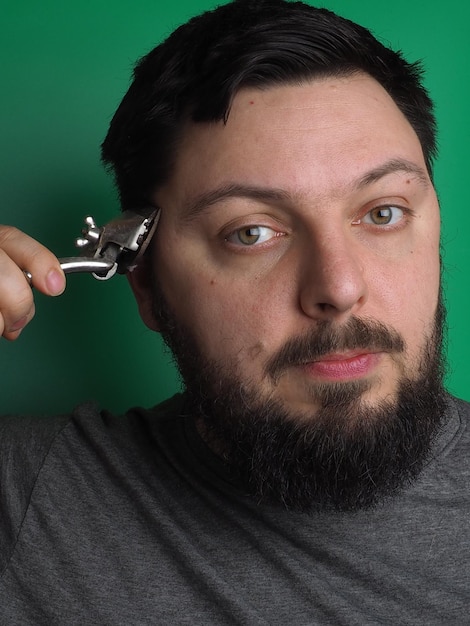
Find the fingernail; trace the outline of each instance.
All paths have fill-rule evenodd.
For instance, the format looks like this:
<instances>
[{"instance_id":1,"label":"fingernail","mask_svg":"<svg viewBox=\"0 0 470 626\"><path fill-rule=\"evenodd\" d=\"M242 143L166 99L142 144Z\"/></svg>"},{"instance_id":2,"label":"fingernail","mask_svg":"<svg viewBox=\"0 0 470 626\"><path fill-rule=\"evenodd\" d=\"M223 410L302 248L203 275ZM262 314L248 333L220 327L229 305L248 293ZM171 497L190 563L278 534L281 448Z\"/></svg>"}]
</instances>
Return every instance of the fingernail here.
<instances>
[{"instance_id":1,"label":"fingernail","mask_svg":"<svg viewBox=\"0 0 470 626\"><path fill-rule=\"evenodd\" d=\"M65 287L65 281L64 277L62 273L54 269L49 272L46 277L46 282L49 292L53 295L60 295L64 291Z\"/></svg>"}]
</instances>

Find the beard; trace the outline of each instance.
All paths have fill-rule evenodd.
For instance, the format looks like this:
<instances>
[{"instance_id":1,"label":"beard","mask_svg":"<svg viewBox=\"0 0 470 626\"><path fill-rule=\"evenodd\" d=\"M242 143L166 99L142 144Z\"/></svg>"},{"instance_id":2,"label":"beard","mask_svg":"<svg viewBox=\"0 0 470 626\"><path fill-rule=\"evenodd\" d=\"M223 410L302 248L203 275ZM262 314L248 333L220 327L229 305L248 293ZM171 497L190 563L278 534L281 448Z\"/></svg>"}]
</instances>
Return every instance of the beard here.
<instances>
[{"instance_id":1,"label":"beard","mask_svg":"<svg viewBox=\"0 0 470 626\"><path fill-rule=\"evenodd\" d=\"M398 333L377 321L353 317L341 328L325 321L305 335L291 339L266 363L265 372L272 382L273 390L287 369L313 361L323 355L351 350L382 351L388 353L398 366L399 378L394 396L373 404L366 403L362 396L374 384L368 379L328 383L311 382L307 389L314 407L311 412L290 410L272 394L264 398L255 384L243 377L238 365L228 359L216 361L205 356L190 329L186 328L170 310L160 291L155 301L155 311L164 340L172 352L185 386L187 399L185 410L195 419L200 433L210 448L226 461L231 475L247 494L261 503L280 504L286 509L304 512L333 511L355 511L372 507L395 495L417 478L430 455L435 440L442 426L446 407L442 350L445 309L440 296L431 334L427 337L418 362L405 368L406 344Z\"/></svg>"}]
</instances>

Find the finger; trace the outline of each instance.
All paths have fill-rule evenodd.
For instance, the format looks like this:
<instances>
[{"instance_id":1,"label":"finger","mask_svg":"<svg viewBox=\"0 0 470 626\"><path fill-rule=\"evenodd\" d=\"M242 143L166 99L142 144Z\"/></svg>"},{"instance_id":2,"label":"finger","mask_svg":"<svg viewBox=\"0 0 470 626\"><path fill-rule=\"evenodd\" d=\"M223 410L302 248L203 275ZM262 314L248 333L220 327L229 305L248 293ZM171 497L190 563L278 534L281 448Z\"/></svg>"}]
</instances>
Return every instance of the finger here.
<instances>
[{"instance_id":1,"label":"finger","mask_svg":"<svg viewBox=\"0 0 470 626\"><path fill-rule=\"evenodd\" d=\"M32 291L21 270L4 251L0 249L0 300L1 330L3 335L8 338L14 338L14 334L23 328L34 315L34 304Z\"/></svg>"},{"instance_id":2,"label":"finger","mask_svg":"<svg viewBox=\"0 0 470 626\"><path fill-rule=\"evenodd\" d=\"M34 316L34 304L30 311L29 315L19 319L14 324L10 325L10 330L4 330L3 335L4 338L10 341L16 340L20 335L24 328L31 320Z\"/></svg>"},{"instance_id":3,"label":"finger","mask_svg":"<svg viewBox=\"0 0 470 626\"><path fill-rule=\"evenodd\" d=\"M58 260L47 248L32 238L13 227L7 226L0 226L0 249L16 264L18 268L31 274L34 287L47 295L55 296L63 292L66 284L65 277ZM24 275L22 281L26 282Z\"/></svg>"}]
</instances>

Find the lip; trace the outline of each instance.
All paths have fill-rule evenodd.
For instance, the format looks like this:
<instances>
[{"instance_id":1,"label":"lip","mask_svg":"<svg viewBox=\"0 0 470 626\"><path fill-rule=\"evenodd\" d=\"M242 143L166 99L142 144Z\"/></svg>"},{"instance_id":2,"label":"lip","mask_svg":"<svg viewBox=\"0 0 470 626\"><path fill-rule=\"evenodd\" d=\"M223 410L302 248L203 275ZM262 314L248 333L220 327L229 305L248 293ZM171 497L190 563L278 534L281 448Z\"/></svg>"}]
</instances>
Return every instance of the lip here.
<instances>
[{"instance_id":1,"label":"lip","mask_svg":"<svg viewBox=\"0 0 470 626\"><path fill-rule=\"evenodd\" d=\"M318 379L335 381L346 380L352 380L370 375L377 366L380 360L380 353L368 352L360 351L362 352L351 352L343 354L331 354L323 356L317 361L310 362L303 365L303 369L311 376Z\"/></svg>"}]
</instances>

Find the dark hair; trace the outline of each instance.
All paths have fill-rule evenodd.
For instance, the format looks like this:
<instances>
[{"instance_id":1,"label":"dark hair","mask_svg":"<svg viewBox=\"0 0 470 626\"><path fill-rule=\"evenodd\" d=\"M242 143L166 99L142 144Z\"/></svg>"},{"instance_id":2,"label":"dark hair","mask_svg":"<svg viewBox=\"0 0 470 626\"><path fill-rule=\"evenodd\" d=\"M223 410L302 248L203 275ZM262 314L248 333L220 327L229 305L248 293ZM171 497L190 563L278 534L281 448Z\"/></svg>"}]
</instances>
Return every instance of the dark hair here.
<instances>
[{"instance_id":1,"label":"dark hair","mask_svg":"<svg viewBox=\"0 0 470 626\"><path fill-rule=\"evenodd\" d=\"M202 122L227 120L234 95L243 87L263 87L284 83L297 83L314 77L343 76L359 71L369 74L383 86L409 121L420 141L429 172L436 152L435 123L431 101L421 82L422 72L420 63L408 63L401 55L378 42L368 30L325 9L315 8L304 3L281 0L236 0L192 19L172 33L166 40L137 63L134 73L134 80L116 112L102 146L102 160L113 170L123 209L149 204L156 189L168 179L175 159L178 142L187 120Z\"/></svg>"}]
</instances>

